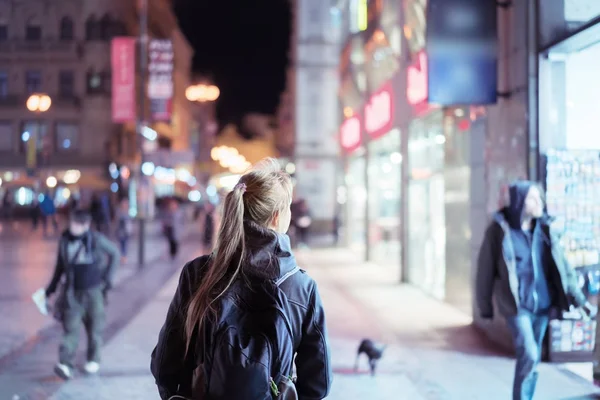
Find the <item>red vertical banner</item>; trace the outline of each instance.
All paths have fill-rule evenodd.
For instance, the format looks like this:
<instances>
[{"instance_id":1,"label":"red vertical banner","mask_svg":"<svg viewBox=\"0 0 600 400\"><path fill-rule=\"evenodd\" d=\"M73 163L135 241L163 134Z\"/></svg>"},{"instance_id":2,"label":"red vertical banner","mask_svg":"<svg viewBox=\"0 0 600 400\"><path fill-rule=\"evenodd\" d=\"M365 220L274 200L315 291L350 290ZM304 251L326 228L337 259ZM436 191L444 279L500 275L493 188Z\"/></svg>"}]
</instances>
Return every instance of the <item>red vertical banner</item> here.
<instances>
[{"instance_id":1,"label":"red vertical banner","mask_svg":"<svg viewBox=\"0 0 600 400\"><path fill-rule=\"evenodd\" d=\"M112 89L112 118L113 122L118 123L130 122L135 120L136 116L135 77L135 49L136 39L129 37L117 37L112 40L111 47Z\"/></svg>"}]
</instances>

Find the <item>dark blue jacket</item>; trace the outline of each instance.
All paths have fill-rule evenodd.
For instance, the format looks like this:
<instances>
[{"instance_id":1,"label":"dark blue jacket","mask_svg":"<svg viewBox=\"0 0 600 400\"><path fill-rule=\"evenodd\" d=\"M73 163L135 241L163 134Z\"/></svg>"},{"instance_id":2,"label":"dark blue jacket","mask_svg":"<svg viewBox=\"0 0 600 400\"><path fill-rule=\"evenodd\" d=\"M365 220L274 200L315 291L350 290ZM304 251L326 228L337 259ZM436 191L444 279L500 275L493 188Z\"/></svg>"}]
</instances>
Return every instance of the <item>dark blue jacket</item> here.
<instances>
[{"instance_id":1,"label":"dark blue jacket","mask_svg":"<svg viewBox=\"0 0 600 400\"><path fill-rule=\"evenodd\" d=\"M502 209L495 214L492 222L487 229L479 251L476 281L476 301L482 318L492 318L494 314L492 298L495 298L498 309L503 316L508 317L516 315L519 308L523 307L520 291L518 264L511 233L511 229L520 218L520 214L516 213L517 209L523 209L524 198L520 206L513 204L514 208L509 207ZM552 305L562 310L568 310L573 302L576 306L583 306L586 302L586 298L579 287L574 269L567 262L564 255L564 251L560 245L558 238L551 234L550 227L551 218L546 215L536 221L532 246L540 246L538 261L542 266L551 296ZM532 285L531 281L524 284Z\"/></svg>"},{"instance_id":2,"label":"dark blue jacket","mask_svg":"<svg viewBox=\"0 0 600 400\"><path fill-rule=\"evenodd\" d=\"M525 201L531 187L531 181L518 181L509 188L510 206L505 210L505 215L510 228L510 233L516 265L520 306L525 309L535 313L547 311L552 306L552 300L547 278L546 269L549 263L544 258L543 234L541 224L534 220L531 231L523 231L522 225Z\"/></svg>"},{"instance_id":3,"label":"dark blue jacket","mask_svg":"<svg viewBox=\"0 0 600 400\"><path fill-rule=\"evenodd\" d=\"M332 369L328 345L324 311L315 281L303 271L289 276L296 266L296 261L291 252L288 237L263 228L254 223L245 221L246 247L249 254L242 264L242 275L253 278L274 280L288 275L289 279L285 280L280 287L287 297L290 305L287 315L292 326L297 377L296 387L300 399L311 400L319 400L325 398L329 392L332 379ZM151 370L154 376L162 399L167 399L183 388L192 399L204 399L206 387L206 376L210 374L210 366L216 362L211 357L213 344L210 336L191 345L196 350L192 361L186 360L184 327L187 307L192 296L201 283L203 272L211 260L210 256L203 256L187 264L183 269L177 290L172 301L163 327L160 333L157 345L152 354ZM233 285L229 290L244 290L244 285ZM192 383L186 381L190 375Z\"/></svg>"}]
</instances>

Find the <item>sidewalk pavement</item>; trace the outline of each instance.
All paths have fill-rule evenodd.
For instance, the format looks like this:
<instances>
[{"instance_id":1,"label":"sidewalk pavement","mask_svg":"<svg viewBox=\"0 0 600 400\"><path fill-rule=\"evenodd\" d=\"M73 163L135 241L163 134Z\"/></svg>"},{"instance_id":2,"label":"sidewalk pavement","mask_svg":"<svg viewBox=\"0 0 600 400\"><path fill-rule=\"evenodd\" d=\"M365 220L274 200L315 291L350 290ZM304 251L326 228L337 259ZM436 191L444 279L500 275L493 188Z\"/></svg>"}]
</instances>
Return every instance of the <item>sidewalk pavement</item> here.
<instances>
[{"instance_id":1,"label":"sidewalk pavement","mask_svg":"<svg viewBox=\"0 0 600 400\"><path fill-rule=\"evenodd\" d=\"M471 318L449 305L433 300L412 287L397 284L397 274L394 269L359 262L348 251L325 249L300 251L297 255L299 263L318 283L327 314L334 375L334 382L329 400L378 399L435 400L458 399L506 400L511 398L511 385L514 361L494 349L470 327ZM104 349L104 362L102 372L96 377L79 378L65 384L51 399L57 400L80 399L98 400L120 398L145 400L158 399L152 377L148 372L150 354L154 345L172 295L177 285L177 278L172 278L163 289ZM594 387L585 381L563 372L553 365L541 365L537 398L546 400L571 399L593 399ZM361 360L360 372L355 373L353 369L358 342L366 336L389 344L375 377L368 376L366 360Z\"/></svg>"}]
</instances>

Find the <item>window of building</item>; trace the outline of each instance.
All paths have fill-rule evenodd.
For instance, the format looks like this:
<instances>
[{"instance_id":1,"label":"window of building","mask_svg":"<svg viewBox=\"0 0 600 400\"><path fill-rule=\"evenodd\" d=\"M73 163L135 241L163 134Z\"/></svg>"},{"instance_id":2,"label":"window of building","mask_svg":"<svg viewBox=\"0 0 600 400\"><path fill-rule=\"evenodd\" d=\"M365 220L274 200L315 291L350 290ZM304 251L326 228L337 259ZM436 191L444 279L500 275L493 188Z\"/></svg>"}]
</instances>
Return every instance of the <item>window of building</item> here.
<instances>
[{"instance_id":1,"label":"window of building","mask_svg":"<svg viewBox=\"0 0 600 400\"><path fill-rule=\"evenodd\" d=\"M91 41L96 40L100 40L101 38L100 24L99 22L94 15L92 15L87 19L86 24L86 40Z\"/></svg>"},{"instance_id":2,"label":"window of building","mask_svg":"<svg viewBox=\"0 0 600 400\"><path fill-rule=\"evenodd\" d=\"M11 122L9 121L0 121L0 152L6 152L14 150L14 134Z\"/></svg>"},{"instance_id":3,"label":"window of building","mask_svg":"<svg viewBox=\"0 0 600 400\"><path fill-rule=\"evenodd\" d=\"M48 148L49 141L48 140L48 124L44 121L34 120L22 121L20 132L20 143L21 143L20 147L22 152L26 152L27 147L27 143L31 140L38 139L36 140L37 152L39 153Z\"/></svg>"},{"instance_id":4,"label":"window of building","mask_svg":"<svg viewBox=\"0 0 600 400\"><path fill-rule=\"evenodd\" d=\"M72 151L78 148L79 128L78 124L70 122L57 122L56 127L56 148L60 151Z\"/></svg>"},{"instance_id":5,"label":"window of building","mask_svg":"<svg viewBox=\"0 0 600 400\"><path fill-rule=\"evenodd\" d=\"M5 24L0 24L0 41L7 41L8 39L8 26Z\"/></svg>"},{"instance_id":6,"label":"window of building","mask_svg":"<svg viewBox=\"0 0 600 400\"><path fill-rule=\"evenodd\" d=\"M41 91L42 83L42 77L40 71L26 71L26 89L28 94L30 94Z\"/></svg>"},{"instance_id":7,"label":"window of building","mask_svg":"<svg viewBox=\"0 0 600 400\"><path fill-rule=\"evenodd\" d=\"M42 32L41 26L37 19L33 19L29 21L28 20L26 27L25 34L26 40L31 41L37 41L41 40Z\"/></svg>"},{"instance_id":8,"label":"window of building","mask_svg":"<svg viewBox=\"0 0 600 400\"><path fill-rule=\"evenodd\" d=\"M70 17L66 16L61 19L60 24L60 40L66 41L73 40L74 38L74 26L73 21Z\"/></svg>"},{"instance_id":9,"label":"window of building","mask_svg":"<svg viewBox=\"0 0 600 400\"><path fill-rule=\"evenodd\" d=\"M105 14L100 21L100 37L104 40L108 40L112 37L113 25L114 24L113 20L110 15L106 14Z\"/></svg>"},{"instance_id":10,"label":"window of building","mask_svg":"<svg viewBox=\"0 0 600 400\"><path fill-rule=\"evenodd\" d=\"M4 71L0 71L0 98L6 98L8 95L8 73Z\"/></svg>"},{"instance_id":11,"label":"window of building","mask_svg":"<svg viewBox=\"0 0 600 400\"><path fill-rule=\"evenodd\" d=\"M59 72L59 97L72 97L74 94L74 72L71 70L63 70Z\"/></svg>"}]
</instances>

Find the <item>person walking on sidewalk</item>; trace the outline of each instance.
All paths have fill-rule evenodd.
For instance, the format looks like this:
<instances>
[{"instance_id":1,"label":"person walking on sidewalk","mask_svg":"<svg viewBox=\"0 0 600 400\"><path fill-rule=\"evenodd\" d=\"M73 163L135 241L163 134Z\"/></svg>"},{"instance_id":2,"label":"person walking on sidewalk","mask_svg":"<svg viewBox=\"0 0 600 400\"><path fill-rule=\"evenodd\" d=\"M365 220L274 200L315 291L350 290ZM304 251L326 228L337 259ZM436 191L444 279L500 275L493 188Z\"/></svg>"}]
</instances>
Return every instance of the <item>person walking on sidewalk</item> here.
<instances>
[{"instance_id":1,"label":"person walking on sidewalk","mask_svg":"<svg viewBox=\"0 0 600 400\"><path fill-rule=\"evenodd\" d=\"M70 214L69 228L60 237L58 248L58 255L54 273L50 283L45 290L46 298L51 297L57 290L59 283L65 278L55 302L55 316L62 324L64 332L59 349L59 361L54 370L62 379L71 379L73 372L73 363L78 345L80 324L84 324L88 339L87 362L84 367L85 372L93 374L99 371L100 352L105 315L105 304L107 293L111 288L114 275L119 262L119 252L117 247L101 233L90 231L91 215L84 210L76 210ZM108 255L108 264L104 263Z\"/></svg>"},{"instance_id":2,"label":"person walking on sidewalk","mask_svg":"<svg viewBox=\"0 0 600 400\"><path fill-rule=\"evenodd\" d=\"M151 367L161 398L166 399L176 394L193 399L216 398L233 400L238 398L262 400L278 394L283 398L324 399L329 392L332 375L324 311L316 284L305 272L298 269L286 232L290 224L292 185L290 176L281 170L277 161L269 158L242 176L232 191L225 196L223 214L214 253L192 261L185 266L152 355ZM294 356L297 378L294 385L291 378ZM287 397L293 390L298 397Z\"/></svg>"},{"instance_id":3,"label":"person walking on sidewalk","mask_svg":"<svg viewBox=\"0 0 600 400\"><path fill-rule=\"evenodd\" d=\"M48 235L48 222L50 222L53 228L53 234L57 234L59 227L58 229L57 213L53 198L52 197L49 192L43 194L41 202L39 204L40 211L42 216L42 224L44 237Z\"/></svg>"},{"instance_id":4,"label":"person walking on sidewalk","mask_svg":"<svg viewBox=\"0 0 600 400\"><path fill-rule=\"evenodd\" d=\"M118 241L120 246L121 257L121 263L125 263L128 251L128 243L133 231L133 222L131 217L129 214L129 202L127 198L123 198L119 204L119 208L117 212L116 221L117 222L116 237Z\"/></svg>"},{"instance_id":5,"label":"person walking on sidewalk","mask_svg":"<svg viewBox=\"0 0 600 400\"><path fill-rule=\"evenodd\" d=\"M177 257L179 250L179 244L180 242L184 216L180 209L178 201L175 199L169 199L166 203L163 218L163 232L169 244L169 253L172 260L173 260Z\"/></svg>"},{"instance_id":6,"label":"person walking on sidewalk","mask_svg":"<svg viewBox=\"0 0 600 400\"><path fill-rule=\"evenodd\" d=\"M541 358L542 344L548 325L550 309L555 308L568 311L571 306L570 298L574 299L575 305L592 318L598 309L589 303L578 286L575 272L568 264L558 241L550 232L551 218L544 213L543 190L531 181L518 181L509 186L510 205L497 212L487 230L479 253L476 283L476 298L480 314L483 319L494 318L493 294L499 311L505 319L512 334L517 359L513 387L513 400L531 400L534 395L538 374L536 370Z\"/></svg>"}]
</instances>

